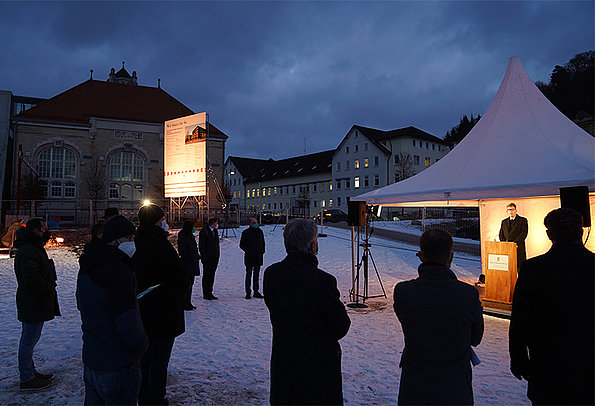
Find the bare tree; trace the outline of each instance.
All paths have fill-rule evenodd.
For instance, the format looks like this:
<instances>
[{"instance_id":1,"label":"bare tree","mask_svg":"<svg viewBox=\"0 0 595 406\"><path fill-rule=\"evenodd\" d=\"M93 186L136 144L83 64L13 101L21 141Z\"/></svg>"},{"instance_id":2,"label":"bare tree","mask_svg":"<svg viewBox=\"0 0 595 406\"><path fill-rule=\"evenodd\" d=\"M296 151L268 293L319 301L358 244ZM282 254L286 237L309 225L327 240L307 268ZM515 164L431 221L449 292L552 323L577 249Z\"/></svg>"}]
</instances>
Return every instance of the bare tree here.
<instances>
[{"instance_id":1,"label":"bare tree","mask_svg":"<svg viewBox=\"0 0 595 406\"><path fill-rule=\"evenodd\" d=\"M97 218L97 202L106 198L107 180L106 174L100 162L95 158L91 163L89 168L83 177L83 185L87 194L87 197L93 202L94 214L94 218Z\"/></svg>"},{"instance_id":2,"label":"bare tree","mask_svg":"<svg viewBox=\"0 0 595 406\"><path fill-rule=\"evenodd\" d=\"M396 157L396 161L395 176L396 177L395 181L400 181L410 177L414 175L413 160L411 154L407 153L400 152Z\"/></svg>"}]
</instances>

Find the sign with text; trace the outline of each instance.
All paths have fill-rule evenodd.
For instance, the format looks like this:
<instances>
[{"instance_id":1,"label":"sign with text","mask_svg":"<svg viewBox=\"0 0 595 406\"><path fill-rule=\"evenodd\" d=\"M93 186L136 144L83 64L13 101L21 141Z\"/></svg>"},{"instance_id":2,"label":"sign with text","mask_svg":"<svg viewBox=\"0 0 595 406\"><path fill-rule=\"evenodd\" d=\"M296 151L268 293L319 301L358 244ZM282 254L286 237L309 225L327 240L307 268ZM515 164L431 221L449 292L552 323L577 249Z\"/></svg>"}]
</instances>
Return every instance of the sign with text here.
<instances>
[{"instance_id":1,"label":"sign with text","mask_svg":"<svg viewBox=\"0 0 595 406\"><path fill-rule=\"evenodd\" d=\"M509 271L509 257L506 255L501 255L489 254L488 257L488 269L493 270Z\"/></svg>"},{"instance_id":2,"label":"sign with text","mask_svg":"<svg viewBox=\"0 0 595 406\"><path fill-rule=\"evenodd\" d=\"M164 122L165 123L164 142L164 179L165 197L206 196L206 146L207 130L206 113L204 112Z\"/></svg>"}]
</instances>

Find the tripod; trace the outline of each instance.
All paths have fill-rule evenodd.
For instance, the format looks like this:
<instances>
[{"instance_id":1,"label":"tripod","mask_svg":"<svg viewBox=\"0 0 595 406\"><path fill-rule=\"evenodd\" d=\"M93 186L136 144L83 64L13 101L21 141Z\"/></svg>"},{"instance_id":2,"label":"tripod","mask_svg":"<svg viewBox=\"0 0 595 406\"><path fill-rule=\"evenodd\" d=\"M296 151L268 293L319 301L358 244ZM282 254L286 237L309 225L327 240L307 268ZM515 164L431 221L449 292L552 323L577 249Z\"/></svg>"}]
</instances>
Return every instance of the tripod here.
<instances>
[{"instance_id":1,"label":"tripod","mask_svg":"<svg viewBox=\"0 0 595 406\"><path fill-rule=\"evenodd\" d=\"M357 245L354 237L355 231L355 226L352 227L352 259L353 271L352 288L350 291L350 298L354 303L347 304L348 307L357 308L364 308L369 307L364 303L368 298L383 297L387 298L385 290L376 265L370 249L369 237L371 236L370 228L366 220L365 231L365 237L363 243L360 243L360 225L357 226ZM378 295L369 296L369 260L371 260L378 280L383 293ZM360 271L363 266L363 293L360 295ZM360 246L363 247L363 252L360 260L359 254ZM357 265L355 262L356 248L357 246L357 256L358 260ZM361 297L363 302L358 302Z\"/></svg>"}]
</instances>

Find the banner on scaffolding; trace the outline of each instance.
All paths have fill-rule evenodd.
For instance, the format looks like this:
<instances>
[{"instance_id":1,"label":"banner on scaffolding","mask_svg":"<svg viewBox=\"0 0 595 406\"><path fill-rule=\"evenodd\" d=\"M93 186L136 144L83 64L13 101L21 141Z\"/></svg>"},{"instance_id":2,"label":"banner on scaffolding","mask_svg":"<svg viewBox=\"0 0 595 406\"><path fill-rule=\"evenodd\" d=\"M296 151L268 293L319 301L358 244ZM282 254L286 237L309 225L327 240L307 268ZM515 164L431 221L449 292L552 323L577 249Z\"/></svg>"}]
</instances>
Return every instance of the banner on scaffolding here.
<instances>
[{"instance_id":1,"label":"banner on scaffolding","mask_svg":"<svg viewBox=\"0 0 595 406\"><path fill-rule=\"evenodd\" d=\"M164 181L165 197L206 196L206 150L207 128L206 112L196 114L167 121L164 126Z\"/></svg>"}]
</instances>

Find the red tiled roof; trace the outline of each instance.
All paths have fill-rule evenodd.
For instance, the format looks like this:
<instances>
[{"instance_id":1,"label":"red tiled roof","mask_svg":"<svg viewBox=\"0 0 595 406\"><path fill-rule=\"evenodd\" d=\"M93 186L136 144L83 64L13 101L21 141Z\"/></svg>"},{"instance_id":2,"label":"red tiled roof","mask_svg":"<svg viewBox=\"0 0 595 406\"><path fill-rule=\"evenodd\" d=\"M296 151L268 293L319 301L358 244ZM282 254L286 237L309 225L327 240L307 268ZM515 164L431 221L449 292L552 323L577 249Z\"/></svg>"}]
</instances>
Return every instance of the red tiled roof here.
<instances>
[{"instance_id":1,"label":"red tiled roof","mask_svg":"<svg viewBox=\"0 0 595 406\"><path fill-rule=\"evenodd\" d=\"M193 111L160 88L122 84L93 80L88 80L45 101L17 115L16 118L78 123L88 123L90 117L157 123L161 123L168 120L193 114Z\"/></svg>"}]
</instances>

